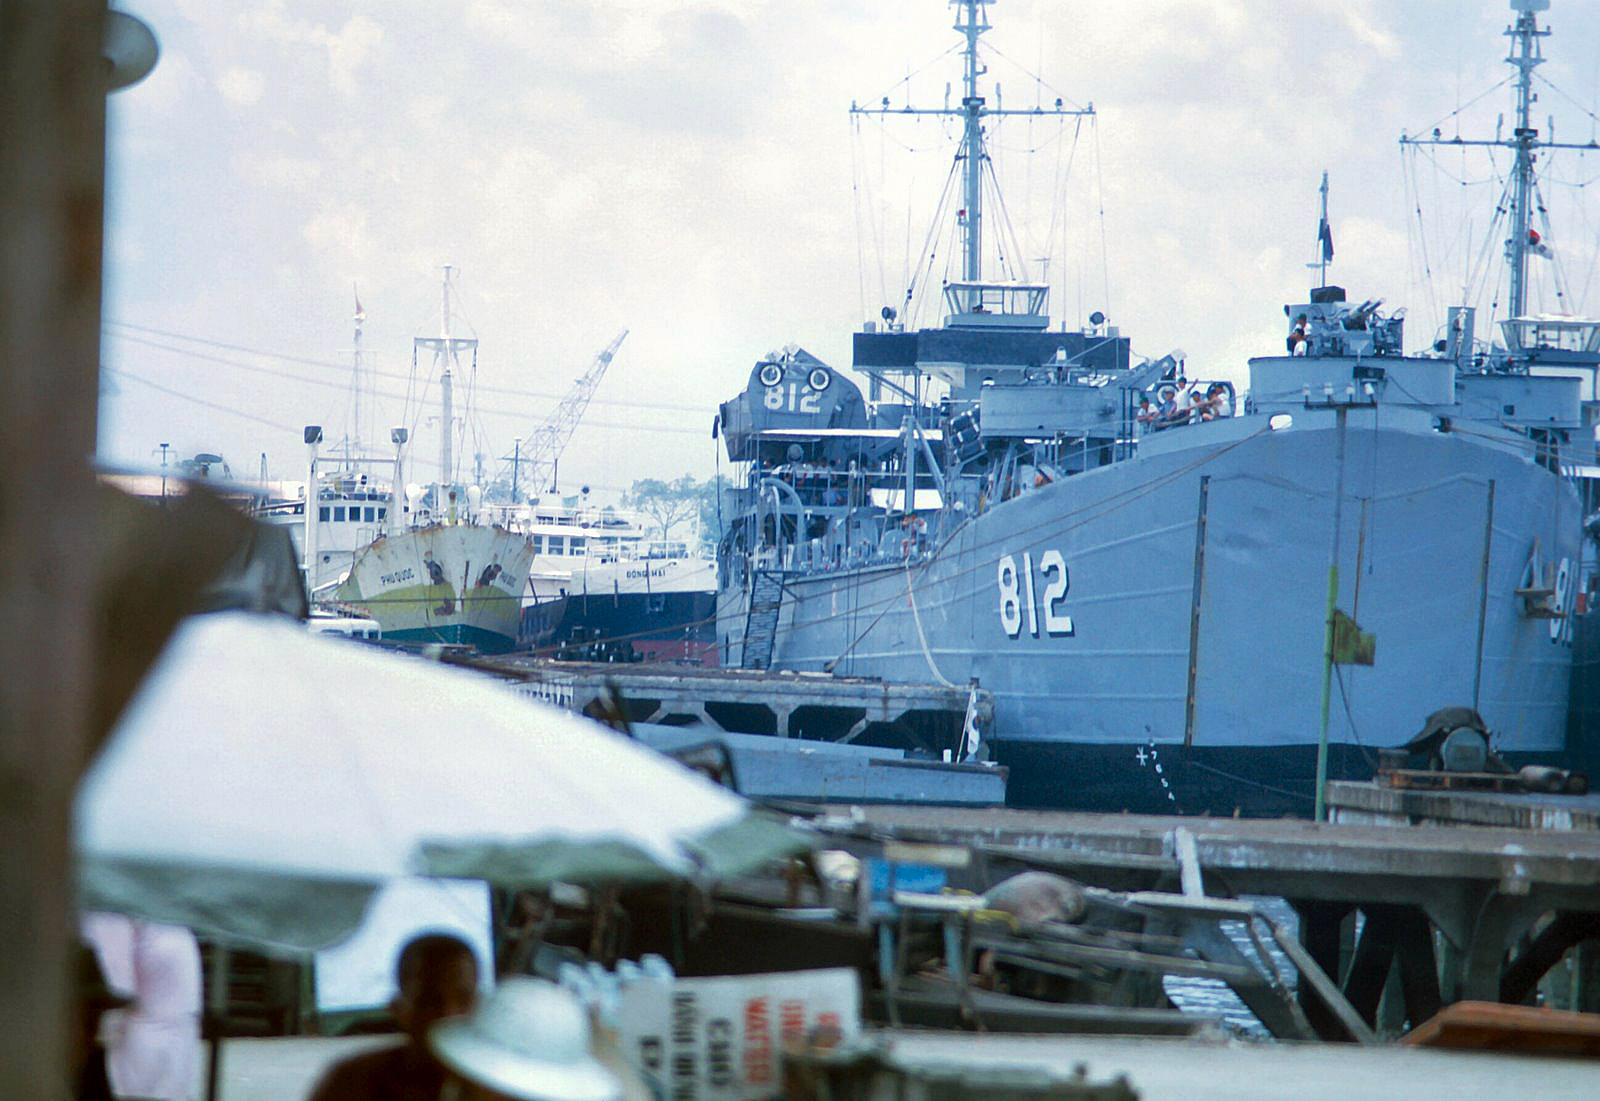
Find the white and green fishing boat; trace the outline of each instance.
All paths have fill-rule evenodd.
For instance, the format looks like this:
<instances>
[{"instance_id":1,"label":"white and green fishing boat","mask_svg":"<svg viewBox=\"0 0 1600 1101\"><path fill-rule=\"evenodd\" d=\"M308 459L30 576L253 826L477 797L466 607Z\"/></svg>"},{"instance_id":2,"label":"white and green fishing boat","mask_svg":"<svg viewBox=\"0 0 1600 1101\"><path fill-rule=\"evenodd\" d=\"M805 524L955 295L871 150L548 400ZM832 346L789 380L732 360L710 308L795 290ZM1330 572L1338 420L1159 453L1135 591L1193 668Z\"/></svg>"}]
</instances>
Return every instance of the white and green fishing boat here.
<instances>
[{"instance_id":1,"label":"white and green fishing boat","mask_svg":"<svg viewBox=\"0 0 1600 1101\"><path fill-rule=\"evenodd\" d=\"M453 446L453 382L467 353L475 373L478 339L451 333L451 268L445 267L440 334L414 339L415 354L431 353L441 399L439 480L426 489L413 483L405 487L405 507L390 507L389 514L396 522L355 554L348 573L332 594L336 603L377 620L387 641L463 644L491 654L513 649L535 547L526 536L490 522L480 486L460 482ZM397 448L406 442L402 433L396 440Z\"/></svg>"}]
</instances>

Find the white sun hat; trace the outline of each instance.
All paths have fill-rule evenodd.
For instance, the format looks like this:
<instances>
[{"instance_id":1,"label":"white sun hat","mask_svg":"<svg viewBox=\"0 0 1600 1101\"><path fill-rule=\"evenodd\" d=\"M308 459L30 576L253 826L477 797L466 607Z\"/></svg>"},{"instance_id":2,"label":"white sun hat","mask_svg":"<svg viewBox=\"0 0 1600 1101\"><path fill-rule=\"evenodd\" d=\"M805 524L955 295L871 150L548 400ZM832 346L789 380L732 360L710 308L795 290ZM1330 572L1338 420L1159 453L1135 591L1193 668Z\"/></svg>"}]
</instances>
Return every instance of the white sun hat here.
<instances>
[{"instance_id":1,"label":"white sun hat","mask_svg":"<svg viewBox=\"0 0 1600 1101\"><path fill-rule=\"evenodd\" d=\"M589 1018L572 994L550 982L526 977L504 978L470 1016L443 1021L430 1031L430 1045L441 1062L467 1080L521 1101L616 1101L622 1094L617 1078L589 1053Z\"/></svg>"}]
</instances>

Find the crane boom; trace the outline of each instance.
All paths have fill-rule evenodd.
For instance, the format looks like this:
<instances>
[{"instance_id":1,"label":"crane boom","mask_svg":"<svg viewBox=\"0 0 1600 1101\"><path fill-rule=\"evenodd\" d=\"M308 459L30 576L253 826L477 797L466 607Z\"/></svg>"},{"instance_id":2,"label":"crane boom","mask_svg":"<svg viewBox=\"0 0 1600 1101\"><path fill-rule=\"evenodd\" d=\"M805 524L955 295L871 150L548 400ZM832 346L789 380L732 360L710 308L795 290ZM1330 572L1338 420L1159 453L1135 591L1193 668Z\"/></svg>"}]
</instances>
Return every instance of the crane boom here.
<instances>
[{"instance_id":1,"label":"crane boom","mask_svg":"<svg viewBox=\"0 0 1600 1101\"><path fill-rule=\"evenodd\" d=\"M569 442L593 395L628 333L624 328L599 352L586 372L578 379L550 416L524 438L517 453L506 457L507 461L496 480L497 484L517 485L522 493L552 490L557 461Z\"/></svg>"}]
</instances>

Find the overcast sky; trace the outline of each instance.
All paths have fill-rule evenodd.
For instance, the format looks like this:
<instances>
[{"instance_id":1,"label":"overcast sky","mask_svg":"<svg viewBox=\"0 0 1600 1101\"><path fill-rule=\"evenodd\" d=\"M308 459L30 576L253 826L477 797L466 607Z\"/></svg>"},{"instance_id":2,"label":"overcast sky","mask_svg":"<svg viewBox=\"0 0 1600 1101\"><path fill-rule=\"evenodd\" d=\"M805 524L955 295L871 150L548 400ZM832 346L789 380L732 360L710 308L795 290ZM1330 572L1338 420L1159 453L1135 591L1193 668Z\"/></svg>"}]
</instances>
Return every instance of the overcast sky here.
<instances>
[{"instance_id":1,"label":"overcast sky","mask_svg":"<svg viewBox=\"0 0 1600 1101\"><path fill-rule=\"evenodd\" d=\"M322 423L330 441L346 433L353 287L366 311L365 344L379 394L367 433L402 422L413 336L438 331L440 265L457 266L461 310L479 340L480 444L492 460L534 429L617 331L631 331L563 461L561 482L614 496L637 478L713 472L713 408L740 388L756 357L790 342L847 368L851 331L904 294L905 270L948 166L950 129L932 121L850 122L849 104L907 100L938 105L960 73L944 0L706 0L389 0L383 4L320 0L117 0L153 27L164 51L152 76L111 99L102 455L147 464L158 446L222 452L240 475L255 475L263 451L274 476L294 477L304 464L300 425ZM1009 121L995 138L1008 212L1029 261L1049 256L1055 315L1073 325L1102 309L1145 356L1186 349L1192 376L1243 378L1246 357L1281 349L1284 305L1310 286L1319 176L1329 169L1336 263L1329 280L1409 309L1408 346L1428 340L1483 238L1494 196L1489 166L1452 153L1425 167L1410 198L1397 139L1402 130L1453 129L1451 111L1506 77L1505 0L1120 0L1001 0L993 6L991 71L1007 106L1093 103L1094 126ZM1577 102L1546 91L1535 113L1555 116L1558 140L1590 141L1600 73L1600 0L1554 0L1546 76ZM1570 158L1547 183L1558 256L1577 295L1592 281L1598 221L1580 183L1600 174L1600 153ZM1491 133L1511 94L1503 87L1465 110L1462 131ZM436 429L420 423L414 480L431 479Z\"/></svg>"}]
</instances>

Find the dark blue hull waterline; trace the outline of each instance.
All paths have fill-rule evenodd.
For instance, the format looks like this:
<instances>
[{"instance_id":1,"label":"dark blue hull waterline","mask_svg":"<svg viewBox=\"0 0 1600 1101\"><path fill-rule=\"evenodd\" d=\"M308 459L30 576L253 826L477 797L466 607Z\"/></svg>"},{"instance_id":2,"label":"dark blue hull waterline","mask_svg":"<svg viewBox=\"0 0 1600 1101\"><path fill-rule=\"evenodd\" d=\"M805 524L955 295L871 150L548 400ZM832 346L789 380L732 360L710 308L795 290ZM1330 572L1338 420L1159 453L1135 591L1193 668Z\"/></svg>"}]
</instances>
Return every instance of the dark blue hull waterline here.
<instances>
[{"instance_id":1,"label":"dark blue hull waterline","mask_svg":"<svg viewBox=\"0 0 1600 1101\"><path fill-rule=\"evenodd\" d=\"M1311 745L1191 749L1187 754L1180 746L1087 745L1010 742L997 747L996 760L1009 768L1008 805L1029 808L1068 808L1093 812L1268 817L1310 817L1314 807L1316 748ZM1373 776L1373 751L1352 745L1329 746L1328 775L1332 780L1367 780Z\"/></svg>"},{"instance_id":2,"label":"dark blue hull waterline","mask_svg":"<svg viewBox=\"0 0 1600 1101\"><path fill-rule=\"evenodd\" d=\"M677 591L652 594L640 592L567 595L523 608L518 639L519 647L576 660L621 661L663 661L708 666L718 665L718 649L715 633L715 593L698 591Z\"/></svg>"},{"instance_id":3,"label":"dark blue hull waterline","mask_svg":"<svg viewBox=\"0 0 1600 1101\"><path fill-rule=\"evenodd\" d=\"M1314 809L1316 749L1312 745L1193 749L1186 753L1181 746L1122 746L1028 743L1003 743L996 751L996 761L1010 768L1006 803L1012 807L1118 813L1261 817L1311 817ZM1328 748L1328 780L1370 781L1376 772L1376 752L1369 746L1335 743ZM1551 754L1508 753L1503 757L1510 768L1556 760ZM1574 750L1558 756L1565 763L1594 775L1595 757Z\"/></svg>"}]
</instances>

